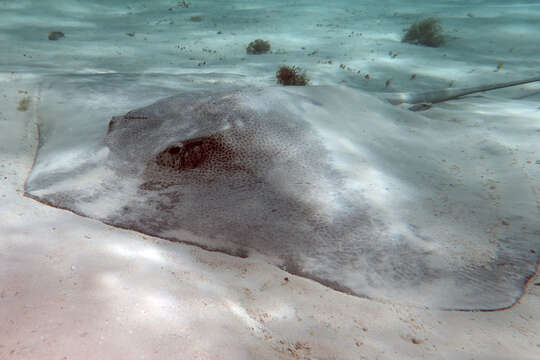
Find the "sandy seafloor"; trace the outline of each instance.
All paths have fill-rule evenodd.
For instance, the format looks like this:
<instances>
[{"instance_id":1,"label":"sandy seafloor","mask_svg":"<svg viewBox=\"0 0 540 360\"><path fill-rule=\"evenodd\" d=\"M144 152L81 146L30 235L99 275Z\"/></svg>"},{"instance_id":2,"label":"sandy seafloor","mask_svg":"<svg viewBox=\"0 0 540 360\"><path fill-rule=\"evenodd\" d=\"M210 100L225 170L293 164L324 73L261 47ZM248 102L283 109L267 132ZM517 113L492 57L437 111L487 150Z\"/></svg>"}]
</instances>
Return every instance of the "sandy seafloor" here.
<instances>
[{"instance_id":1,"label":"sandy seafloor","mask_svg":"<svg viewBox=\"0 0 540 360\"><path fill-rule=\"evenodd\" d=\"M352 297L287 273L255 259L241 259L116 228L41 204L22 195L37 146L36 124L40 115L40 91L54 74L92 78L96 74L112 73L124 76L155 76L182 89L252 85L275 85L274 73L280 64L296 64L306 69L313 85L338 84L369 92L415 91L482 84L537 76L540 68L538 36L540 5L530 1L214 1L190 0L187 9L176 1L0 1L0 359L540 359L540 275L530 280L521 299L511 309L489 312L441 311ZM538 83L442 104L426 113L426 117L473 119L524 117L533 124L530 136L540 136L539 87ZM439 17L449 41L445 46L437 49L400 43L403 31L412 21L429 16ZM247 43L259 37L270 41L273 53L255 56L244 53ZM57 41L46 40L50 31L63 31L66 37ZM19 105L23 98L31 99L25 112ZM537 152L526 166L536 167ZM202 21L189 21L193 15L202 15ZM92 95L92 101L108 101Z\"/></svg>"}]
</instances>

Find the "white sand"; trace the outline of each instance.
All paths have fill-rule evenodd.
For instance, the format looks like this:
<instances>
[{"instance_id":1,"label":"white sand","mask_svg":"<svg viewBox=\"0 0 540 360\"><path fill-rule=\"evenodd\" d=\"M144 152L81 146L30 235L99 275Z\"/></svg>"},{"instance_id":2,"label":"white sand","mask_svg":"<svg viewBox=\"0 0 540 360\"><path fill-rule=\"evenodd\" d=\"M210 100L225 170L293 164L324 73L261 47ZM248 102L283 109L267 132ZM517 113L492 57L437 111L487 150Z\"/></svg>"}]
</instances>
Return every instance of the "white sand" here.
<instances>
[{"instance_id":1,"label":"white sand","mask_svg":"<svg viewBox=\"0 0 540 360\"><path fill-rule=\"evenodd\" d=\"M213 84L271 84L278 63L296 63L308 69L314 84L339 83L372 91L384 91L385 80L391 79L392 90L414 90L443 87L452 81L461 86L536 76L538 46L534 21L540 14L540 6L506 5L506 1L484 8L481 0L465 7L462 1L445 1L446 5L406 6L397 1L367 1L347 8L342 1L323 13L309 2L281 1L261 15L263 1L226 2L216 11L214 1L194 1L189 9L174 6L176 2L156 1L145 5L156 10L138 15L137 11L146 11L142 2L135 2L129 7L106 4L87 6L72 1L54 2L61 16L54 15L43 6L28 1L0 2L0 201L0 359L445 359L540 359L540 276L531 279L522 299L511 309L494 312L460 312L440 311L372 301L345 295L252 259L243 260L118 229L44 205L23 196L23 187L35 153L39 89L47 73L103 72L220 73L206 76L186 75L196 88ZM453 102L435 108L425 116L448 119L496 119L500 117L521 117L531 122L531 137L540 137L537 84ZM417 14L438 15L453 38L444 49L430 49L399 43L401 31ZM246 43L257 37L267 38L286 53L253 57L243 54ZM521 149L516 158L530 174L532 184L537 184L540 154ZM46 40L49 30L64 30L66 38L56 42ZM27 111L18 111L19 101L28 95L32 100ZM202 24L185 20L195 13L206 17ZM369 81L355 73L372 74ZM494 72L499 62L505 61L500 71ZM398 52L396 59L389 56L388 51ZM236 16L229 22L222 15ZM332 58L332 64L317 63ZM215 49L217 53L210 53L203 48ZM124 35L134 30L134 38ZM340 63L352 70L341 70Z\"/></svg>"}]
</instances>

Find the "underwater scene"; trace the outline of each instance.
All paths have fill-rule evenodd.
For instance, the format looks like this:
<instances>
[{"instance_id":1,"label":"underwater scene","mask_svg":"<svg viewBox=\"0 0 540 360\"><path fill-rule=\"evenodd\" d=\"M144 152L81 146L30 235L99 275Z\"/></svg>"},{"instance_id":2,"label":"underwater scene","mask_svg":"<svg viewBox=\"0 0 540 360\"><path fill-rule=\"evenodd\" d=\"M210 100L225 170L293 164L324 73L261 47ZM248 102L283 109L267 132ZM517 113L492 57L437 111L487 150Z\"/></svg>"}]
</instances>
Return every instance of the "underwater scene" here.
<instances>
[{"instance_id":1,"label":"underwater scene","mask_svg":"<svg viewBox=\"0 0 540 360\"><path fill-rule=\"evenodd\" d=\"M0 359L535 359L540 357L540 274L540 39L540 3L532 1L320 0L158 0L152 1L0 0L0 319Z\"/></svg>"}]
</instances>

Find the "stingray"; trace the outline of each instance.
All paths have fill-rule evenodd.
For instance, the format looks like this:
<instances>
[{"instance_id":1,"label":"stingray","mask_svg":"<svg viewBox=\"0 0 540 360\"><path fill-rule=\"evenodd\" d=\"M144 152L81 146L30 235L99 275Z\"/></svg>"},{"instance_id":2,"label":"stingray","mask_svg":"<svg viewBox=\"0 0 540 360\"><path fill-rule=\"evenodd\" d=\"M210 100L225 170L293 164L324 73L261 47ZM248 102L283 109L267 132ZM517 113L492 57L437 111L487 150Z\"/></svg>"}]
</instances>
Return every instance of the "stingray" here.
<instances>
[{"instance_id":1,"label":"stingray","mask_svg":"<svg viewBox=\"0 0 540 360\"><path fill-rule=\"evenodd\" d=\"M241 257L258 257L293 274L302 276L348 294L382 300L444 309L489 310L510 307L522 295L525 283L535 274L540 250L540 225L536 189L531 177L515 164L515 155L491 127L466 125L455 122L440 122L390 104L432 104L487 88L445 91L435 96L402 94L379 97L339 86L314 87L281 87L186 91L111 118L68 105L61 111L43 96L40 112L40 141L34 165L26 184L26 195L45 203L116 226ZM122 111L130 101L107 104L107 111ZM513 122L514 132L525 134L528 130ZM145 101L141 91L137 102ZM538 155L538 146L529 150Z\"/></svg>"}]
</instances>

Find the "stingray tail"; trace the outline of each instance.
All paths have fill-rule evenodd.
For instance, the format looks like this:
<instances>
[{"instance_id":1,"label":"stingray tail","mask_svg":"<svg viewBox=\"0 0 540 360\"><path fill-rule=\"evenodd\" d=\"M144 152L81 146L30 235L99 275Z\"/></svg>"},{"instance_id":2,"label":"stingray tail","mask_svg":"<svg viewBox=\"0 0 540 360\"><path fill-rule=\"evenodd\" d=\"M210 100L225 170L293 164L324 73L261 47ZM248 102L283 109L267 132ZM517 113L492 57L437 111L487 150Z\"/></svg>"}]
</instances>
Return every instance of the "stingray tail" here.
<instances>
[{"instance_id":1,"label":"stingray tail","mask_svg":"<svg viewBox=\"0 0 540 360\"><path fill-rule=\"evenodd\" d=\"M540 77L521 80L480 86L467 88L449 88L441 90L422 93L395 93L382 95L387 101L394 105L398 105L404 103L412 104L431 103L436 103L458 98L466 95L498 89L520 85L538 81L540 81Z\"/></svg>"}]
</instances>

